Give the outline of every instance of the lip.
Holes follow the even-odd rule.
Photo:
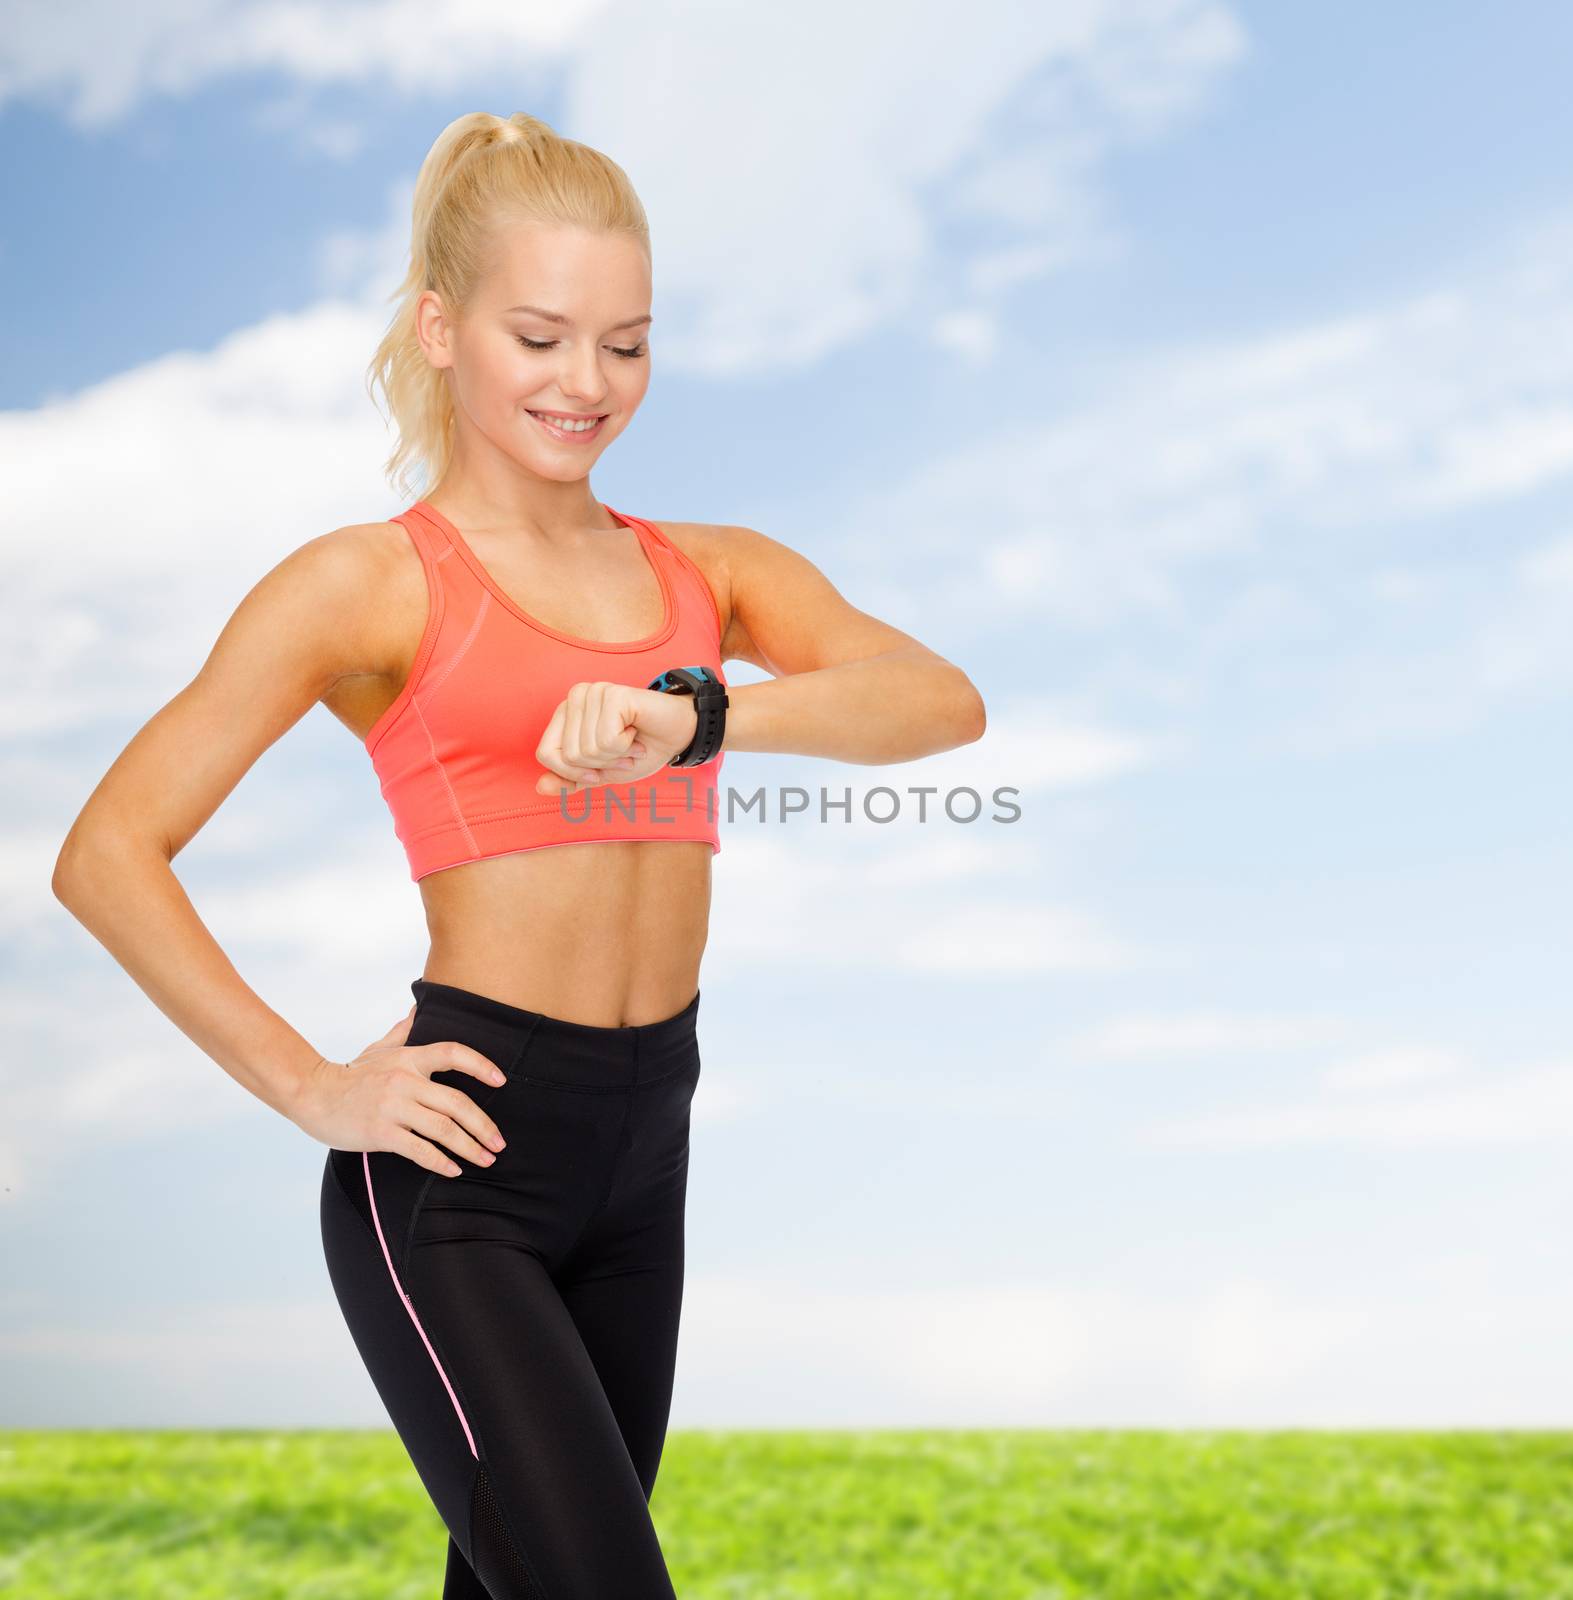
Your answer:
[[[598,437],[602,425],[608,414],[601,414],[593,427],[577,431],[567,431],[553,425],[551,418],[556,417],[576,421],[586,420],[586,414],[550,413],[540,412],[525,408],[528,415],[538,422],[550,437],[563,443],[576,444],[591,441]]]

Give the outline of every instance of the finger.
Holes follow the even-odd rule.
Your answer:
[[[568,695],[563,754],[569,777],[576,787],[571,792],[608,781],[611,765],[621,750],[605,747],[599,732],[603,707],[608,691],[617,687],[597,680],[575,684]]]
[[[551,794],[563,791],[573,794],[607,781],[609,769],[586,766],[568,767],[564,776],[549,775],[537,781],[537,787],[541,792]]]
[[[626,701],[620,697],[605,693],[602,698],[595,725],[595,735],[602,764],[625,758],[636,731],[626,716]]]
[[[631,693],[626,686],[609,683],[603,686],[597,714],[596,735],[604,765],[625,755],[637,731],[631,708]]]
[[[548,786],[541,792],[554,793],[559,786],[576,784],[586,770],[582,767],[569,764],[561,754],[552,753],[539,758],[548,771],[542,776],[549,781]],[[542,780],[538,780],[539,788]]]
[[[429,1080],[431,1073],[441,1070],[452,1070],[464,1072],[490,1084],[501,1085],[506,1081],[505,1075],[494,1061],[480,1052],[456,1040],[443,1040],[410,1048],[418,1060],[419,1071]]]
[[[400,1129],[393,1136],[387,1148],[438,1174],[450,1177],[459,1177],[463,1170],[436,1146],[408,1130]]]
[[[565,700],[559,704],[547,726],[536,751],[536,759],[553,774],[571,780],[573,774],[565,762],[562,747],[562,738],[569,703]],[[552,792],[548,789],[541,792]]]
[[[422,1100],[417,1102],[408,1114],[407,1125],[412,1131],[425,1136],[475,1166],[488,1167],[496,1161],[496,1155],[486,1148],[454,1117]],[[442,1086],[427,1084],[421,1093],[440,1091]]]
[[[600,723],[600,740],[605,751],[602,766],[627,766],[634,756],[634,747],[638,742],[637,704],[631,691],[618,683],[609,683],[602,704],[602,719]]]
[[[584,698],[582,685],[574,685],[565,703],[564,725],[561,746],[565,766],[576,771],[587,764],[583,757],[581,744]]]
[[[570,779],[547,773],[537,780],[536,789],[538,793],[554,797],[577,794],[593,786],[593,782],[585,781],[583,769],[576,769],[574,777]]]
[[[394,1023],[371,1048],[392,1043],[402,1043],[412,1024],[416,1008],[413,1004],[406,1016]]]
[[[586,685],[581,712],[579,758],[582,765],[588,768],[598,770],[603,767],[613,752],[607,746],[604,736],[604,709],[607,687],[599,682]]]
[[[581,768],[593,774],[599,774],[621,750],[621,746],[610,744],[605,737],[606,702],[609,694],[616,686],[597,681],[580,685],[578,737],[577,747],[569,752]]]
[[[494,1153],[504,1148],[506,1141],[496,1122],[467,1094],[457,1088],[431,1083],[422,1092],[423,1103],[445,1114],[467,1131],[480,1146]]]

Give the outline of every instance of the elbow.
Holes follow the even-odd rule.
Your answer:
[[[981,694],[969,678],[962,674],[959,718],[960,730],[959,743],[971,743],[981,738],[986,730],[987,716],[985,704]]]
[[[77,892],[81,874],[81,846],[79,838],[73,830],[62,844],[55,863],[51,880],[51,890],[59,902],[69,908]]]
[[[51,880],[51,888],[57,900],[73,912],[96,887],[102,886],[121,869],[126,860],[126,853],[118,836],[106,834],[100,826],[86,826],[79,820],[65,838],[56,859]]]
[[[973,742],[981,738],[986,730],[987,726],[987,715],[984,701],[980,693],[974,688],[973,693],[975,701],[975,727],[972,737]]]

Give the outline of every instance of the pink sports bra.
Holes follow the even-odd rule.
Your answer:
[[[665,617],[653,635],[626,643],[599,643],[554,630],[521,610],[499,589],[454,525],[422,499],[393,519],[403,525],[420,555],[427,579],[428,616],[414,665],[401,692],[370,730],[364,741],[415,880],[456,865],[549,845],[599,841],[703,841],[719,852],[718,783],[725,752],[694,768],[668,768],[635,783],[610,783],[563,796],[543,796],[535,786],[546,770],[534,753],[555,709],[576,681],[616,681],[644,687],[667,667],[706,665],[725,683],[720,656],[721,622],[714,596],[702,571],[651,523],[605,508],[634,531],[660,583]]]

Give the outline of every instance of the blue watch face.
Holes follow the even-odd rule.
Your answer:
[[[721,687],[720,680],[711,669],[703,665],[677,669],[667,669],[648,685],[650,689],[662,692],[692,693],[693,686],[680,677],[679,673],[690,674],[699,679],[702,687]]]
[[[698,718],[693,738],[685,749],[672,758],[669,765],[678,767],[699,765],[712,758],[721,744],[725,708],[728,703],[726,687],[715,671],[703,664],[684,668],[670,668],[651,681],[648,687],[655,691],[695,695]]]

